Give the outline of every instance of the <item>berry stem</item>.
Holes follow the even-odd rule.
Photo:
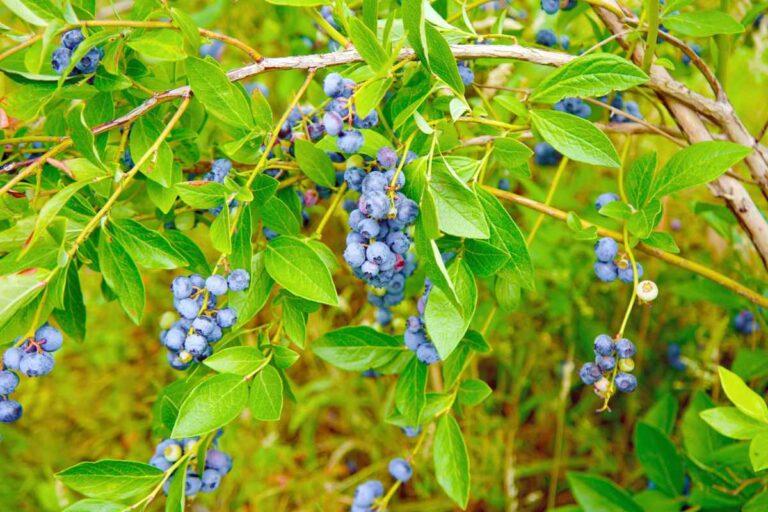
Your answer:
[[[347,188],[347,184],[345,180],[339,188],[336,195],[321,219],[314,233],[313,237],[319,240],[321,239],[323,230],[334,212],[343,198]]]
[[[646,46],[643,58],[642,67],[645,72],[649,71],[652,64],[656,48],[660,22],[659,19],[659,0],[645,0],[645,14],[648,20],[648,31],[646,39]]]
[[[545,205],[549,206],[553,199],[556,190],[562,175],[568,163],[568,157],[563,157],[558,167],[551,183],[545,199]],[[527,238],[526,243],[530,246],[533,241],[538,230],[543,222],[546,213],[541,212],[537,218]]]
[[[309,8],[308,11],[313,20],[326,32],[328,36],[345,48],[347,48],[352,44],[349,40],[337,30],[314,9]]]

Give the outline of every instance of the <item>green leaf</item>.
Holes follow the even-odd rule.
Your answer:
[[[89,498],[87,499],[81,500],[74,503],[65,508],[62,512],[121,512],[125,510],[125,505],[115,502]]]
[[[388,70],[389,59],[384,49],[379,43],[375,34],[358,18],[350,16],[349,21],[350,37],[355,47],[366,62],[374,72],[383,73]]]
[[[628,493],[606,478],[588,473],[568,472],[567,477],[572,492],[577,502],[584,511],[595,512],[643,512],[642,508],[638,505]]]
[[[56,5],[49,0],[3,0],[3,4],[11,11],[19,17],[31,24],[43,27],[47,25],[52,21],[58,19],[63,19],[63,13]]]
[[[37,217],[34,228],[29,238],[25,241],[22,254],[34,246],[35,243],[44,232],[61,210],[76,193],[89,184],[88,181],[72,183],[61,189],[43,205]]]
[[[186,63],[188,80],[196,98],[200,100],[211,115],[226,125],[250,131],[255,128],[255,122],[249,102],[248,96],[243,93],[242,87],[231,83],[218,63],[209,57],[204,60],[194,57],[188,57]]]
[[[173,474],[171,478],[165,505],[165,512],[184,512],[186,496],[185,492],[187,476],[187,469],[190,463],[190,459],[186,458]]]
[[[748,147],[725,141],[707,141],[694,144],[676,152],[654,177],[649,198],[659,197],[691,187],[709,182],[722,174],[749,154],[752,150]]]
[[[153,61],[179,61],[185,59],[186,55],[183,49],[183,36],[178,32],[171,29],[159,30],[150,30],[142,32],[139,36],[129,39],[126,44],[134,50],[144,57]]]
[[[493,244],[484,240],[467,239],[464,243],[464,256],[467,263],[475,275],[482,277],[488,277],[496,274],[510,261],[510,256],[506,249]]]
[[[313,301],[334,306],[338,305],[338,298],[330,272],[322,260],[312,248],[305,242],[297,238],[288,236],[279,236],[267,244],[265,263],[267,271],[276,282],[295,295]]]
[[[479,404],[487,398],[493,392],[486,382],[478,379],[470,379],[462,382],[459,387],[458,394],[458,399],[461,404],[469,406],[474,406]]]
[[[48,271],[44,269],[31,269],[13,274],[0,276],[0,326],[4,325],[25,306],[38,296],[45,286]]]
[[[763,423],[768,424],[768,407],[764,399],[757,393],[749,388],[739,376],[723,367],[719,366],[718,371],[722,387],[730,401],[743,413]]]
[[[174,173],[174,155],[168,143],[164,140],[159,146],[156,153],[152,154],[140,167],[142,173],[154,182],[167,188],[173,186],[178,180],[179,173]],[[142,117],[132,125],[129,145],[131,154],[136,162],[150,149],[161,134],[162,128],[157,119]]]
[[[85,104],[79,103],[72,108],[66,115],[67,126],[71,136],[72,140],[79,152],[91,162],[99,167],[103,166],[102,162],[95,145],[95,136],[86,122],[84,114]]]
[[[192,389],[181,405],[171,436],[176,439],[201,435],[217,429],[225,425],[237,417],[245,407],[248,399],[248,383],[241,376],[223,373],[214,376],[204,381]]]
[[[425,67],[428,67],[429,63],[428,57],[426,52],[427,42],[425,31],[425,19],[423,7],[424,0],[403,0],[402,5],[402,16],[403,26],[406,32],[408,41],[418,57]]]
[[[652,192],[652,184],[657,164],[657,157],[655,152],[650,152],[643,155],[633,162],[625,179],[625,186],[628,200],[636,208],[641,208],[644,206]]]
[[[204,360],[203,364],[221,373],[229,373],[244,376],[253,372],[264,362],[264,357],[258,348],[250,346],[235,346],[218,351]]]
[[[206,275],[210,273],[210,266],[207,261],[205,255],[197,244],[181,231],[174,229],[164,231],[163,235],[173,246],[177,251],[184,255],[189,262],[189,269],[194,272],[199,274]]]
[[[418,360],[416,357],[412,357],[410,361],[398,378],[395,393],[395,403],[398,410],[409,424],[414,425],[420,424],[421,418],[426,402],[427,366]]]
[[[119,303],[135,324],[139,324],[142,316],[145,303],[145,289],[138,269],[134,261],[117,239],[110,240],[108,234],[102,230],[99,240],[98,251],[100,269],[106,282],[110,288],[117,296]]]
[[[161,470],[147,464],[131,461],[111,460],[107,459],[95,462],[81,462],[56,474],[57,478],[65,485],[82,494],[93,498],[121,500],[148,493],[154,487],[161,482],[164,474]]]
[[[642,70],[622,57],[607,53],[592,53],[575,59],[553,72],[538,85],[530,99],[535,102],[554,103],[566,97],[577,97],[582,98],[603,96],[613,91],[622,91],[641,84],[647,82],[649,78]]]
[[[425,311],[425,323],[427,332],[442,359],[446,359],[462,339],[470,324],[475,310],[477,299],[477,290],[474,277],[463,260],[457,260],[448,269],[448,273],[453,284],[459,301],[458,306],[454,304],[444,290],[435,283],[432,287]]]
[[[245,293],[239,293],[231,294],[229,298],[230,305],[236,312],[238,317],[236,326],[241,326],[249,321],[262,309],[270,295],[274,282],[265,269],[265,251],[261,251],[253,256],[251,260],[251,279],[249,287]]]
[[[494,196],[477,185],[475,190],[480,201],[491,229],[491,242],[500,241],[511,258],[502,271],[518,285],[530,290],[534,289],[534,272],[532,262],[525,239],[519,228],[499,200]]]
[[[328,3],[324,0],[267,0],[267,2],[273,4],[278,5],[282,5],[299,7],[299,6],[303,7],[320,6]]]
[[[458,95],[463,95],[465,89],[461,78],[459,74],[456,60],[445,38],[430,24],[425,24],[425,32],[427,44],[427,50],[429,62],[428,69],[444,82]]]
[[[479,201],[474,192],[464,183],[460,179],[450,166],[434,167],[429,185],[431,194],[435,201],[440,229],[445,233],[460,237],[486,239],[490,234],[489,227]]]
[[[533,153],[531,149],[521,142],[510,137],[498,138],[494,140],[493,147],[493,155],[495,159],[511,173],[516,176],[525,177],[530,177],[530,171],[529,160]]]
[[[736,34],[744,32],[744,28],[741,24],[728,14],[724,12],[716,10],[695,10],[693,11],[670,15],[663,18],[663,24],[672,31],[686,36],[699,37],[707,37],[720,34]]]
[[[142,224],[131,219],[119,219],[111,222],[112,232],[129,254],[145,268],[160,269],[172,269],[185,266],[189,263],[180,252],[162,235],[158,232],[148,228]]]
[[[533,125],[545,141],[552,145],[556,150],[572,160],[594,165],[616,168],[620,166],[619,157],[609,138],[590,122],[574,115],[553,110],[532,110],[530,114]]]
[[[191,16],[176,7],[172,7],[170,11],[172,19],[175,25],[179,27],[184,38],[192,48],[197,49],[201,46],[202,42],[198,28]]]
[[[381,104],[383,99],[393,82],[392,78],[380,78],[382,79],[368,81],[362,84],[359,89],[355,92],[355,104],[356,112],[360,117],[364,118],[373,110]]]
[[[636,424],[634,435],[634,441],[636,456],[643,467],[649,480],[653,481],[659,489],[671,497],[678,496],[683,489],[684,473],[683,464],[672,442],[667,435],[657,428],[644,422],[640,422]]]
[[[635,236],[642,239],[649,237],[652,231],[656,226],[661,217],[662,209],[662,203],[657,199],[653,199],[647,205],[636,211],[632,212],[627,222],[627,227],[630,233]],[[604,206],[605,208],[614,203],[619,203],[617,200]]]
[[[390,362],[407,349],[400,340],[365,326],[357,326],[355,327],[344,327],[329,332],[312,342],[311,347],[314,353],[320,358],[333,365],[346,370],[359,372],[380,367]]]
[[[276,421],[280,419],[283,405],[283,382],[278,370],[273,367],[268,365],[254,376],[250,389],[249,406],[254,418],[261,421]]]
[[[656,401],[651,408],[647,410],[640,420],[657,428],[668,436],[672,434],[676,420],[678,409],[678,404],[677,400],[671,393],[667,392]]]
[[[768,425],[757,420],[745,414],[735,407],[717,407],[705,410],[700,413],[701,418],[711,427],[720,434],[733,439],[748,440],[753,438],[760,433],[768,432]]]
[[[714,407],[714,403],[703,391],[697,391],[693,395],[683,416],[681,431],[683,438],[683,444],[686,454],[694,460],[700,462],[704,460],[711,454],[729,442],[726,438],[722,436],[707,425],[700,415],[702,411]]]
[[[62,301],[63,307],[54,311],[54,315],[60,326],[66,333],[79,341],[84,341],[86,334],[86,312],[77,269],[75,264],[70,263],[67,267],[66,285]]]
[[[762,512],[768,509],[768,491],[762,491],[751,498],[744,506],[741,510],[741,512]]]
[[[757,472],[768,468],[768,430],[767,432],[763,432],[755,436],[750,443],[749,450],[749,455],[753,470]]]
[[[294,146],[295,152],[295,158],[302,172],[317,184],[331,188],[335,188],[335,170],[328,154],[310,142],[302,139],[297,139]],[[358,21],[354,18],[353,21]]]
[[[197,180],[195,181],[177,183],[175,187],[182,201],[192,207],[198,209],[204,209],[213,208],[222,205],[227,197],[227,190],[224,185],[216,182]]]
[[[459,425],[451,414],[445,414],[438,421],[434,439],[433,454],[436,479],[448,496],[462,508],[466,508],[469,499],[470,481],[470,464],[467,449]]]
[[[219,213],[214,220],[210,227],[210,236],[213,247],[221,253],[226,255],[230,254],[232,250],[231,230],[231,215],[229,207],[225,206]]]

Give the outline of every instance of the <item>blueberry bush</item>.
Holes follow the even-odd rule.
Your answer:
[[[191,1],[1,0],[0,46],[0,509],[105,512],[140,510],[508,511],[617,512],[768,510],[768,349],[764,345],[768,316],[768,160],[765,91],[768,78],[768,6],[763,2],[547,0],[512,3],[502,0],[338,0]]]

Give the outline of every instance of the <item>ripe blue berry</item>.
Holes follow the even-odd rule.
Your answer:
[[[629,340],[624,337],[616,342],[615,347],[616,352],[619,358],[625,359],[626,358],[630,358],[634,356],[636,352],[636,348],[634,344]]]
[[[53,71],[61,75],[69,65],[71,56],[71,51],[67,48],[63,47],[59,47],[53,52],[51,60],[51,64]]]
[[[377,153],[377,160],[380,166],[386,169],[391,169],[397,166],[398,160],[397,153],[390,146],[386,146],[379,149]]]
[[[379,274],[379,267],[376,263],[369,261],[365,261],[360,267],[360,269],[365,278],[370,280]]]
[[[440,357],[435,346],[430,342],[419,345],[417,349],[416,353],[418,360],[427,365],[430,365],[439,361],[440,361]]]
[[[181,300],[190,297],[193,291],[193,285],[192,280],[188,277],[180,276],[175,278],[172,282],[171,288],[174,298]]]
[[[616,365],[616,361],[614,357],[610,356],[598,356],[596,359],[596,363],[602,372],[606,372],[610,371],[614,369]]]
[[[536,34],[535,39],[536,43],[548,47],[556,47],[558,42],[557,37],[553,31],[549,29],[540,29]]]
[[[474,81],[474,74],[471,68],[469,68],[465,63],[458,63],[458,69],[459,75],[464,85],[467,86],[471,85]]]
[[[384,488],[382,483],[377,480],[369,480],[360,485],[356,488],[353,500],[353,504],[359,506],[368,507],[374,504],[375,500],[384,495]]]
[[[628,373],[620,372],[616,375],[615,382],[616,388],[620,391],[625,393],[629,393],[635,390],[637,386],[637,380],[635,376]]]
[[[369,195],[379,193],[384,193],[388,187],[389,183],[384,173],[377,171],[372,171],[363,178],[361,186],[361,190],[364,195]]]
[[[83,74],[89,74],[95,72],[100,62],[104,55],[102,48],[94,47],[89,50],[74,67]]]
[[[348,130],[342,132],[337,139],[337,146],[340,151],[351,154],[359,152],[362,147],[364,142],[364,138],[362,133],[356,130]]]
[[[167,348],[171,350],[176,351],[180,350],[183,346],[187,334],[185,330],[179,327],[173,327],[167,331],[163,339],[163,343]]]
[[[63,341],[63,337],[60,331],[52,326],[46,323],[35,331],[35,339],[46,352],[54,352],[61,348]]]
[[[595,203],[595,207],[598,212],[607,204],[611,202],[618,201],[621,199],[617,194],[613,193],[603,193],[597,197]]]
[[[505,178],[501,178],[498,182],[497,186],[500,190],[509,191],[511,188],[511,184],[509,179]]]
[[[163,471],[169,470],[172,465],[172,462],[168,461],[164,456],[160,455],[155,455],[150,459],[149,464],[154,467]]]
[[[205,287],[212,295],[217,296],[223,295],[227,293],[228,287],[227,280],[223,276],[219,275],[212,275],[206,279],[206,283]]]
[[[618,277],[622,282],[629,283],[634,283],[633,268],[630,262],[626,262],[626,264],[623,268],[619,264],[618,271]],[[637,264],[638,278],[642,277],[643,273],[643,269],[642,265],[638,262]]]
[[[15,370],[19,370],[19,364],[24,353],[20,347],[11,347],[6,350],[3,354],[3,364],[6,369]]]
[[[199,334],[205,337],[211,334],[215,325],[214,321],[211,317],[201,316],[196,318],[195,318],[192,324],[192,328],[196,330]]]
[[[325,94],[329,97],[334,98],[339,96],[342,94],[343,86],[343,78],[340,74],[336,73],[331,73],[325,77],[323,84],[323,90]]]
[[[37,377],[46,375],[50,373],[54,366],[54,360],[52,356],[45,352],[33,352],[29,353],[25,353],[22,357],[19,366],[19,370],[25,375],[29,377]]]
[[[368,246],[366,253],[366,258],[380,266],[389,266],[388,262],[392,261],[392,265],[394,265],[394,255],[387,245],[382,242],[376,241]]]
[[[755,318],[754,314],[748,310],[744,310],[735,315],[733,322],[734,328],[738,333],[747,335],[752,334],[758,331],[760,327]]]
[[[232,467],[232,459],[228,454],[216,449],[209,449],[206,455],[206,468],[215,470],[222,475],[228,474]]]
[[[361,235],[367,239],[376,238],[379,234],[381,230],[381,226],[376,220],[369,218],[365,218],[357,225],[357,230]]]
[[[80,29],[73,29],[64,33],[61,38],[61,45],[70,50],[76,49],[79,45],[85,38]]]
[[[591,107],[580,98],[568,97],[556,103],[553,107],[556,110],[572,114],[585,119],[589,118],[592,112]],[[562,47],[567,47],[564,43]]]
[[[403,172],[399,172],[395,169],[391,169],[384,173],[387,183],[387,188],[389,189],[400,190],[404,186],[405,182],[405,176]]]
[[[244,269],[235,269],[229,274],[227,278],[227,282],[229,289],[236,292],[246,290],[249,286],[250,280],[250,276],[248,272]]]
[[[179,314],[186,319],[192,320],[196,317],[199,309],[198,303],[195,299],[188,298],[175,301],[175,307]]]
[[[604,356],[608,356],[612,355],[615,349],[615,345],[613,339],[609,335],[605,334],[600,334],[595,338],[594,343],[594,351],[597,355]]]
[[[184,344],[184,350],[185,350],[194,356],[201,356],[205,352],[208,347],[208,343],[205,337],[198,334],[191,334],[186,337]]]
[[[602,373],[600,369],[596,364],[592,363],[586,363],[580,368],[579,375],[583,383],[587,385],[591,385],[598,381],[602,377]]]
[[[405,232],[401,231],[390,231],[386,238],[386,242],[391,250],[395,253],[403,255],[407,253],[411,245],[411,240]]]
[[[594,263],[594,270],[596,275],[601,281],[606,282],[611,282],[617,279],[618,275],[618,267],[612,262],[608,263],[599,261]]]
[[[412,438],[418,436],[421,432],[421,427],[417,426],[407,426],[402,428],[403,432],[407,437]]]
[[[185,483],[185,496],[189,497],[193,497],[201,490],[202,484],[201,479],[194,473],[188,472]]]
[[[338,136],[341,132],[343,128],[343,120],[342,116],[338,113],[334,111],[329,111],[324,114],[322,121],[325,130],[328,135],[334,136]]]
[[[17,421],[21,417],[22,413],[22,408],[21,404],[16,401],[12,400],[0,400],[0,422],[5,423],[11,423]]]
[[[551,15],[555,14],[559,11],[560,5],[559,0],[540,0],[541,7],[544,12]]]
[[[396,458],[389,461],[388,469],[391,476],[397,480],[404,483],[409,481],[413,474],[412,468],[408,461],[402,458]]]
[[[378,220],[382,220],[386,218],[388,214],[390,205],[389,199],[384,192],[375,192],[361,196],[360,204],[361,208],[360,209],[363,213],[372,218]]]
[[[216,321],[219,327],[223,328],[227,328],[233,326],[237,320],[237,316],[235,311],[231,308],[223,308],[216,312]]]
[[[539,142],[534,147],[534,157],[536,165],[549,166],[553,166],[558,164],[562,158],[562,154],[558,152],[549,144],[545,142]]]
[[[13,392],[19,384],[19,380],[18,376],[14,373],[8,370],[2,370],[0,373],[0,395],[7,395]]]
[[[376,110],[372,110],[365,118],[360,118],[356,113],[353,118],[353,126],[357,128],[364,129],[369,129],[374,127],[378,124],[379,120],[378,114]]]
[[[199,49],[199,53],[200,57],[204,57],[209,56],[217,61],[221,59],[223,53],[224,47],[223,43],[219,40],[212,40],[212,42],[201,45]]]
[[[425,333],[421,330],[414,331],[406,330],[404,334],[404,342],[407,348],[412,351],[417,351],[419,347],[423,344],[428,343]]]
[[[352,243],[347,246],[345,250],[343,255],[345,260],[351,267],[356,268],[361,266],[366,260],[366,251],[365,247],[361,244],[357,243]]]
[[[212,492],[217,489],[220,484],[221,480],[221,474],[217,471],[213,469],[206,469],[203,473],[201,477],[201,491],[205,493]]]
[[[613,261],[618,253],[619,248],[617,242],[613,239],[609,237],[605,237],[599,239],[595,244],[594,251],[598,261],[606,263],[613,262]]]

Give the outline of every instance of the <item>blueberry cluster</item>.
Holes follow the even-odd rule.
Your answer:
[[[624,101],[621,93],[616,93],[610,104],[611,106],[637,118],[643,119],[643,115],[640,113],[638,104],[633,101]],[[619,123],[626,123],[635,122],[622,114],[611,112],[610,117],[610,122]]]
[[[208,493],[212,492],[218,488],[222,478],[232,469],[232,459],[228,454],[217,449],[217,441],[222,431],[219,431],[212,447],[206,453],[204,470],[201,475],[195,471],[196,465],[191,464],[187,467],[185,486],[185,497],[193,497],[199,492]],[[186,454],[190,454],[190,457],[195,457],[198,449],[199,438],[195,437],[179,440],[167,439],[158,444],[149,464],[163,471],[167,471]],[[175,475],[175,470],[173,475],[164,482],[163,491],[167,495],[172,481]]]
[[[556,14],[559,10],[567,11],[572,9],[576,7],[577,1],[575,0],[565,0],[562,4],[560,0],[541,0],[540,4],[543,11],[548,14],[552,15]]]
[[[369,480],[356,487],[350,512],[371,512],[376,509],[376,503],[384,494],[384,487],[381,481],[377,480]],[[413,470],[411,465],[406,459],[400,458],[393,458],[388,465],[388,470],[391,476],[399,482],[404,483],[408,482],[413,475]]]
[[[594,352],[596,356],[595,362],[585,363],[579,371],[579,376],[585,385],[594,385],[595,392],[602,397],[613,395],[614,387],[625,394],[633,391],[637,388],[637,379],[631,373],[634,369],[635,365],[632,358],[636,352],[635,345],[629,340],[623,337],[616,342],[610,335],[601,334],[594,340]],[[611,382],[613,377],[613,386]]]
[[[60,46],[55,49],[52,55],[51,62],[52,69],[58,74],[62,74],[70,64],[72,54],[80,44],[84,41],[85,37],[79,29],[74,29],[66,32],[62,35]],[[71,72],[71,75],[86,74],[94,73],[104,55],[103,50],[99,47],[94,47],[89,50],[75,65]]]
[[[592,110],[590,106],[580,98],[568,97],[555,103],[554,108],[555,110],[571,114],[586,119],[590,117]]]
[[[432,285],[428,278],[425,284],[425,292],[419,299],[417,303],[418,316],[410,316],[407,321],[406,330],[404,334],[404,342],[408,349],[416,353],[417,358],[424,364],[429,365],[440,361],[440,357],[435,346],[430,340],[426,332],[424,318],[424,313]]]
[[[458,72],[463,84],[467,86],[471,85],[474,81],[474,74],[473,70],[469,67],[469,63],[465,61],[460,61],[458,64]]]
[[[4,351],[2,361],[3,369],[0,373],[0,422],[9,423],[17,421],[22,416],[22,407],[19,402],[9,399],[8,395],[15,391],[19,383],[19,376],[14,372],[19,372],[28,377],[39,377],[49,374],[53,369],[55,361],[52,353],[60,349],[63,343],[62,333],[54,327],[46,323],[35,331],[34,336],[23,340],[17,338],[15,346]]]
[[[561,161],[562,155],[547,142],[539,142],[534,147],[534,160],[537,165],[546,166],[555,166]]]
[[[197,274],[176,277],[172,282],[171,289],[174,299],[174,307],[181,317],[161,332],[160,341],[168,350],[168,360],[173,369],[184,370],[195,360],[200,361],[210,356],[213,350],[212,345],[223,337],[222,329],[232,327],[237,321],[236,312],[230,307],[216,309],[218,299],[231,291],[236,292],[246,290],[250,283],[250,275],[245,269],[235,269],[226,277],[214,274],[206,279]]]
[[[231,161],[225,158],[214,159],[211,165],[211,169],[202,176],[202,180],[219,183],[223,183],[231,171],[232,165]],[[218,216],[223,208],[223,204],[209,209],[209,212],[214,216]],[[231,211],[239,205],[236,199],[232,199],[228,204]]]
[[[753,313],[748,310],[743,310],[734,317],[733,324],[735,329],[738,333],[747,335],[755,333],[759,330],[759,325]]]
[[[624,256],[618,256],[619,248],[618,244],[613,238],[607,237],[603,237],[596,242],[594,248],[595,255],[597,260],[594,265],[594,270],[597,277],[604,282],[610,282],[614,281],[618,278],[621,282],[630,283],[634,283],[634,275],[631,261]],[[638,278],[643,275],[643,268],[640,262],[636,263],[638,272]]]
[[[571,44],[568,36],[564,35],[559,38],[559,41],[555,32],[550,29],[540,29],[535,36],[535,42],[543,46],[555,48],[559,45],[562,49],[567,50]]]
[[[342,153],[353,154],[358,153],[364,142],[364,135],[357,129],[368,129],[377,125],[379,121],[378,114],[374,109],[367,116],[362,118],[355,112],[350,100],[356,85],[354,81],[343,77],[337,73],[331,73],[325,77],[323,84],[323,91],[331,99],[326,106],[321,125],[322,129],[329,135],[336,138],[337,147]],[[345,121],[347,126],[345,130]]]
[[[405,182],[405,177],[398,165],[399,160],[395,151],[387,146],[378,150],[376,162],[365,163],[361,156],[348,158],[344,179],[351,190],[361,192],[356,207],[350,211],[348,221],[351,231],[347,237],[344,258],[358,278],[362,279],[374,288],[369,294],[369,300],[373,305],[382,309],[380,320],[388,324],[389,312],[385,309],[400,303],[404,297],[405,280],[415,269],[412,256],[408,255],[412,240],[406,231],[419,214],[418,204],[400,192]],[[408,154],[406,161],[414,157]]]

